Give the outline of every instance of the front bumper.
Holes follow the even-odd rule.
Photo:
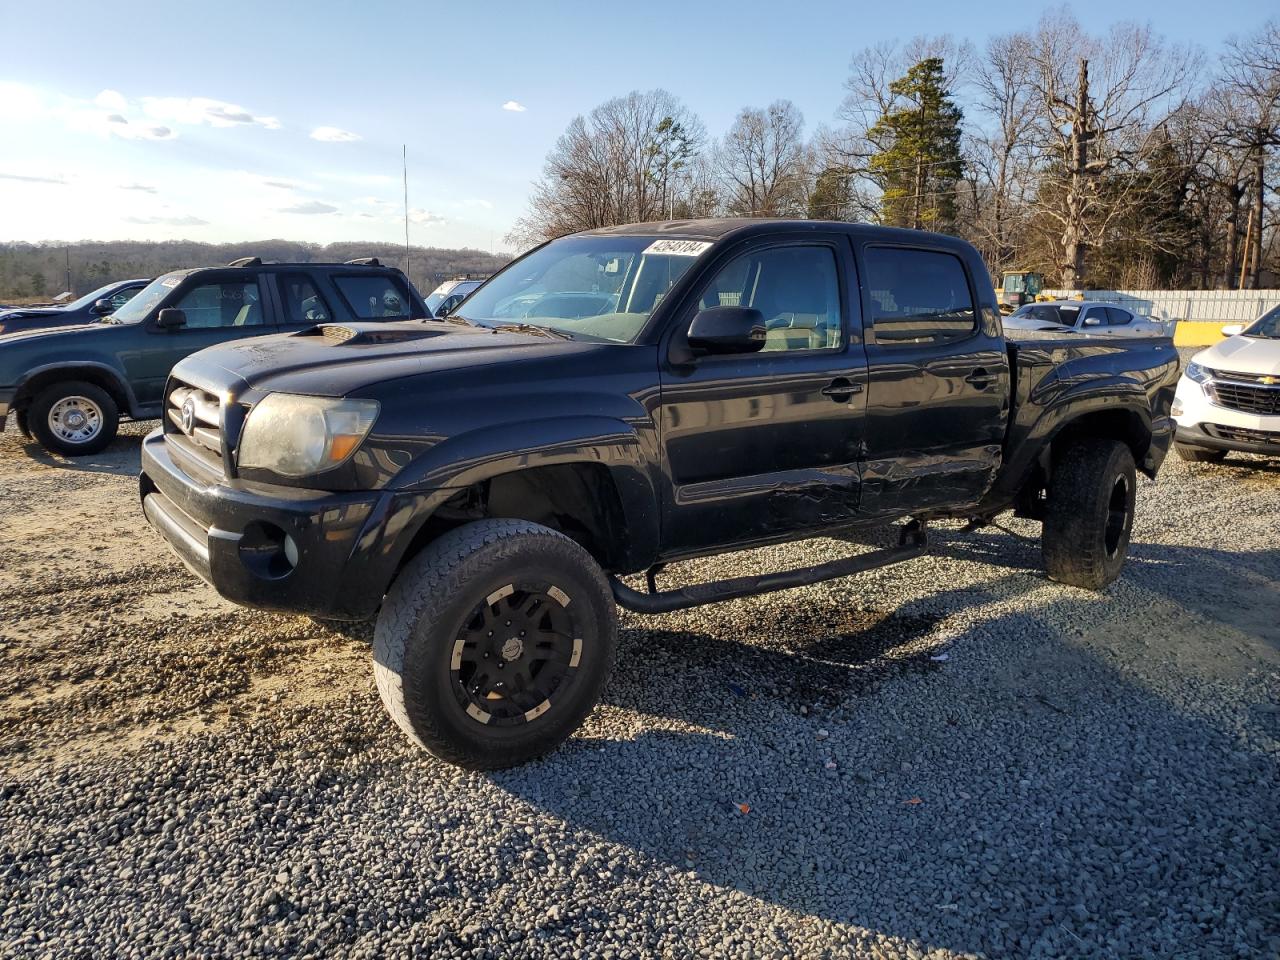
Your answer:
[[[426,495],[385,492],[331,493],[222,480],[206,485],[181,470],[171,458],[161,431],[155,431],[142,442],[140,496],[147,520],[189,568],[229,600],[246,606],[339,619],[364,619],[375,613],[430,500]]]
[[[1176,417],[1176,440],[1186,445],[1213,449],[1246,452],[1268,455],[1280,455],[1280,416],[1258,415],[1218,405],[1212,402],[1199,385],[1184,375],[1177,386],[1176,403],[1179,411]]]

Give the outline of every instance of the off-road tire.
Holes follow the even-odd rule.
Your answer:
[[[1227,455],[1227,451],[1194,446],[1175,442],[1174,449],[1180,459],[1187,462],[1199,463],[1210,462],[1221,462]]]
[[[36,439],[47,451],[70,457],[97,454],[107,447],[116,436],[119,423],[119,411],[115,400],[98,385],[82,381],[62,381],[46,387],[37,394],[27,410],[27,426]],[[83,442],[71,442],[57,435],[52,429],[49,422],[50,411],[63,400],[73,397],[84,397],[95,405],[100,415],[100,425],[94,435]]]
[[[374,630],[374,669],[377,686],[388,713],[411,739],[439,759],[470,769],[496,769],[520,764],[551,751],[575,730],[597,702],[613,664],[616,640],[616,607],[604,573],[586,550],[564,535],[538,524],[517,520],[483,520],[464,525],[441,536],[408,563],[392,585],[381,608]],[[462,703],[453,670],[454,645],[469,617],[507,584],[549,583],[565,596],[564,611],[573,610],[575,632],[581,631],[581,654],[563,693],[548,698],[545,712],[517,725],[497,726],[476,719]]]
[[[1126,444],[1115,440],[1089,439],[1075,442],[1062,453],[1055,464],[1048,489],[1042,533],[1042,553],[1050,579],[1095,591],[1106,587],[1118,577],[1127,555],[1134,514],[1136,487],[1136,473],[1132,453]]]

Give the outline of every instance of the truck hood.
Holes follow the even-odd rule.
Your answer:
[[[94,322],[52,327],[41,327],[9,333],[0,333],[0,346],[42,339],[89,333],[110,335],[116,332],[127,329],[133,325],[125,324],[109,324],[93,321]],[[0,317],[0,323],[13,317]]]
[[[212,389],[230,388],[237,394],[275,391],[328,396],[346,396],[367,386],[438,370],[450,370],[522,360],[551,353],[575,353],[592,348],[592,344],[572,342],[533,333],[499,331],[432,321],[323,324],[298,333],[255,337],[207,348],[182,360],[173,370],[174,377]]]
[[[1280,375],[1280,340],[1238,335],[1225,339],[1193,357],[1195,363],[1214,369],[1261,375]]]

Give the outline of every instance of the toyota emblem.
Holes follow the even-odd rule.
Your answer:
[[[193,431],[195,419],[195,406],[194,399],[189,397],[184,403],[181,409],[181,426],[184,433],[191,435]]]

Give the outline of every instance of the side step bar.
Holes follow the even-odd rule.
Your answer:
[[[717,581],[666,591],[655,591],[654,586],[655,569],[649,572],[650,593],[643,593],[625,585],[615,576],[610,576],[609,581],[616,602],[625,609],[643,614],[658,614],[796,587],[853,575],[920,557],[928,551],[927,532],[922,521],[912,520],[900,530],[899,546],[881,549],[805,568]]]

